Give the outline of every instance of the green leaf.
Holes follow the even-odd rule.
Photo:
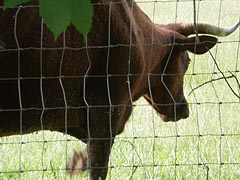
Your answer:
[[[82,33],[84,37],[87,35],[90,30],[92,22],[93,13],[93,9],[90,0],[40,0],[40,14],[48,28],[54,33],[55,39],[72,23],[76,28],[76,29]]]
[[[4,6],[5,10],[7,8],[13,7],[19,5],[23,3],[29,2],[31,0],[4,0]]]
[[[72,0],[73,7],[72,8],[72,23],[74,24],[78,31],[79,31],[84,35],[82,36],[86,37],[91,28],[93,15],[93,9],[90,0]]]
[[[78,31],[82,33],[84,37],[86,37],[91,28],[93,15],[93,8],[90,0],[39,0],[40,12],[40,16],[42,17],[44,22],[49,29],[53,32],[55,39],[72,23],[76,28]],[[24,3],[31,1],[29,0],[4,0],[4,8],[7,8],[15,6]]]
[[[54,34],[55,38],[57,38],[67,27],[71,22],[71,12],[70,14],[71,9],[69,7],[69,0],[40,0],[40,15],[42,16],[43,20],[46,25]]]

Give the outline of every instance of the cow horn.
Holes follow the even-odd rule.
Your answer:
[[[208,24],[201,23],[197,24],[197,29],[198,33],[203,34],[208,34],[217,36],[222,37],[228,36],[229,35],[235,31],[239,26],[240,24],[240,19],[237,23],[230,27],[220,27]],[[184,24],[176,28],[176,31],[180,32],[182,34],[187,36],[190,35],[195,34],[194,24]]]

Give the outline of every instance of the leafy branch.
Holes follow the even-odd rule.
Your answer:
[[[92,21],[93,15],[93,9],[90,0],[39,0],[40,15],[43,19],[43,20],[46,25],[53,33],[55,37],[55,39],[71,24],[73,24],[80,33],[85,37],[86,37],[91,28]],[[8,8],[20,5],[31,1],[32,0],[4,0],[4,8]]]

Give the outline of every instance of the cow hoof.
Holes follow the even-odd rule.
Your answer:
[[[82,172],[86,170],[87,170],[87,159],[88,157],[87,152],[87,148],[82,151],[83,152],[77,153],[75,150],[72,157],[66,167],[66,170],[68,174],[73,175],[80,173],[78,172]]]

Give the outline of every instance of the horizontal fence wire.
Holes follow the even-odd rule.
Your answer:
[[[87,37],[85,42],[80,45],[72,47],[68,44],[66,31],[61,34],[62,42],[60,47],[49,47],[44,41],[46,37],[43,20],[41,20],[40,36],[36,46],[32,45],[22,48],[17,28],[21,12],[25,9],[39,9],[39,5],[21,5],[10,9],[15,10],[13,36],[17,47],[5,48],[0,49],[0,56],[5,53],[16,54],[17,69],[15,75],[4,76],[0,71],[0,88],[6,82],[17,82],[17,97],[18,107],[6,108],[0,103],[0,112],[7,120],[3,121],[5,127],[8,120],[4,113],[19,113],[18,131],[6,133],[2,136],[0,118],[0,179],[72,179],[72,176],[66,175],[66,166],[75,149],[78,153],[87,146],[81,142],[114,142],[110,156],[108,167],[92,167],[91,163],[87,168],[89,173],[96,169],[108,169],[107,179],[234,179],[238,179],[240,175],[240,133],[239,129],[240,89],[239,79],[240,65],[239,57],[240,45],[240,32],[239,27],[231,38],[219,38],[215,48],[201,58],[197,55],[190,54],[191,61],[187,73],[166,73],[167,65],[162,72],[146,72],[132,73],[130,67],[136,65],[132,57],[134,48],[149,48],[149,64],[154,61],[154,48],[160,46],[170,48],[181,44],[175,42],[169,43],[158,43],[152,31],[151,43],[135,43],[132,38],[134,21],[130,20],[129,27],[129,43],[119,43],[115,44],[111,42],[113,24],[109,23],[105,28],[107,36],[107,41],[100,45],[91,44]],[[137,4],[146,13],[153,23],[160,24],[166,20],[169,23],[179,23],[185,17],[187,21],[193,23],[193,16],[189,17],[188,13],[193,13],[193,0],[138,0]],[[235,12],[232,22],[239,19],[239,5],[238,0],[195,0],[195,15],[197,21],[213,21],[216,26],[229,25],[229,17]],[[183,104],[176,101],[164,81],[164,77],[184,76],[184,83],[183,87],[190,111],[189,119],[168,123],[162,122],[151,105],[165,107],[174,106],[174,118],[177,118],[176,106]],[[131,79],[140,77],[148,79],[150,99],[153,99],[153,93],[151,89],[151,78],[161,78],[161,82],[166,88],[173,100],[171,103],[148,102],[141,99],[136,102],[133,101]],[[97,79],[106,78],[108,100],[106,104],[90,104],[87,88],[88,79]],[[110,131],[109,137],[92,137],[91,124],[90,119],[92,110],[100,108],[106,110],[105,114],[109,115],[107,120]],[[79,53],[85,51],[88,65],[84,72],[72,75],[64,74],[65,63],[68,51]],[[114,104],[111,94],[110,78],[122,78],[127,78],[129,98],[128,103]],[[128,69],[123,73],[113,73],[109,71],[111,52],[117,48],[128,48]],[[73,111],[86,111],[87,138],[75,138],[69,135],[74,125],[69,122]],[[134,108],[123,133],[115,137],[112,128],[115,119],[112,110],[117,109],[130,108]],[[24,82],[37,80],[40,93],[40,104],[24,107],[25,100],[23,96],[24,91],[22,87]],[[32,75],[23,75],[21,68],[25,53],[38,53],[37,58],[39,62],[39,73]],[[107,50],[105,72],[101,74],[90,74],[93,64],[90,53],[95,50]],[[75,104],[69,101],[68,87],[63,82],[74,79],[76,83],[83,79],[81,86],[84,104]],[[59,88],[55,93],[61,92],[61,103],[52,104],[46,101],[44,86],[45,81],[57,81]],[[53,75],[44,73],[44,53],[53,52],[58,53],[59,69],[57,73]],[[118,5],[129,4],[129,16],[133,16],[134,1],[114,1],[92,3],[93,7],[109,6],[109,14],[107,18],[110,23],[114,14],[113,8]],[[39,113],[39,119],[32,121],[38,123],[38,132],[28,131],[26,136],[24,129],[27,125],[25,113]],[[44,116],[55,111],[61,111],[61,117],[47,128],[47,123],[52,121]],[[86,172],[75,177],[82,179],[91,179]],[[216,11],[202,10],[211,5],[216,5]],[[55,126],[64,128],[58,133],[54,132]],[[170,64],[171,54],[170,53],[166,64]],[[28,99],[34,98],[30,91]],[[206,18],[205,13],[210,16],[214,13],[213,17]],[[9,59],[0,59],[0,64]],[[169,17],[163,17],[164,13],[168,13]],[[4,17],[0,22],[0,28],[4,21]],[[223,18],[226,9],[227,18]],[[90,149],[86,148],[89,155]],[[188,9],[184,9],[185,4]],[[75,114],[76,118],[80,117]]]

